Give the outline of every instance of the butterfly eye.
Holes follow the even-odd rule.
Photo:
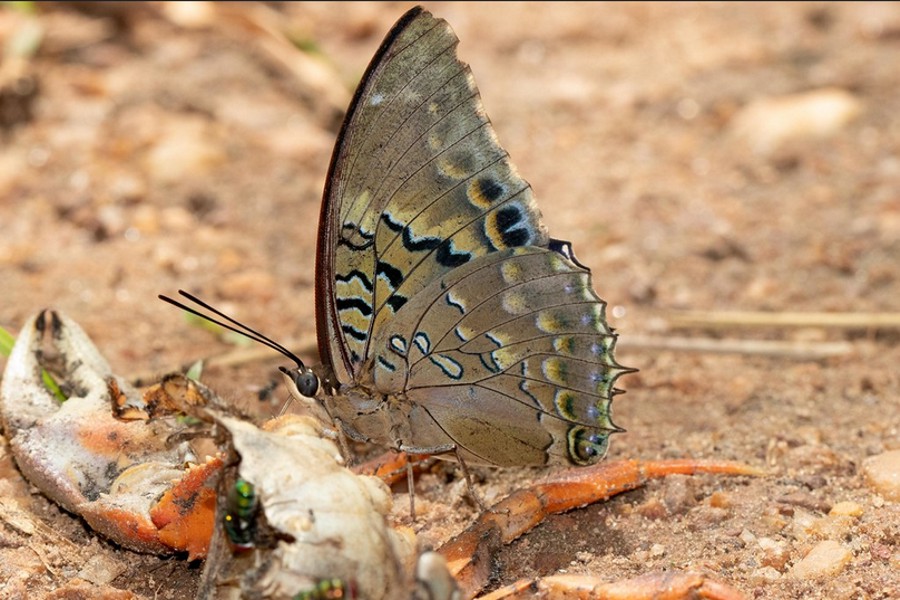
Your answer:
[[[253,484],[238,477],[228,494],[226,509],[226,513],[223,519],[223,527],[234,551],[238,552],[248,550],[254,547],[254,539],[256,535],[256,524],[258,508],[258,498]]]
[[[309,398],[314,397],[319,387],[319,381],[317,376],[311,371],[299,371],[299,370],[293,374],[293,379],[297,389],[302,396]]]

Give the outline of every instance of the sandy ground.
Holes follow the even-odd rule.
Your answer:
[[[728,458],[768,469],[765,478],[674,477],[605,503],[551,518],[498,556],[496,584],[559,572],[591,573],[613,580],[655,570],[691,569],[730,583],[752,598],[900,598],[900,508],[863,476],[866,458],[900,449],[900,350],[896,328],[779,325],[675,328],[673,311],[847,312],[859,315],[897,310],[900,302],[900,5],[873,3],[683,4],[433,4],[426,7],[454,25],[500,139],[537,196],[552,235],[572,241],[620,333],[620,361],[641,371],[622,379],[614,417],[628,432],[615,437],[609,458]],[[82,6],[54,3],[32,17],[0,7],[0,41],[27,48],[19,62],[5,54],[0,90],[0,324],[15,333],[27,317],[46,305],[65,311],[84,326],[121,375],[159,375],[197,359],[231,351],[235,343],[189,324],[155,296],[186,287],[280,340],[298,343],[314,361],[313,264],[321,190],[341,111],[384,33],[409,3],[274,5],[263,12],[240,5],[217,11]],[[23,481],[5,445],[0,450],[0,598],[190,598],[201,565],[131,553],[102,540]],[[420,478],[418,499],[422,540],[435,545],[473,518],[459,473],[450,465]],[[233,367],[207,367],[204,380],[234,402],[268,411],[286,398],[280,386],[266,403],[256,399],[276,379],[277,357]],[[540,472],[476,470],[479,491],[490,501],[525,485]],[[834,549],[833,560],[814,561],[812,573],[796,566],[816,547]],[[271,23],[311,53],[303,54],[258,26]],[[689,348],[709,341],[738,351],[722,353]],[[397,516],[405,518],[406,496],[397,494]],[[777,342],[751,355],[752,342]]]

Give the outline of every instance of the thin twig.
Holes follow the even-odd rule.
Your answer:
[[[842,313],[820,312],[763,312],[741,311],[678,311],[665,314],[671,328],[706,327],[810,327],[852,329],[900,329],[900,313]]]
[[[698,338],[658,337],[629,335],[620,339],[618,348],[649,350],[647,349],[726,354],[727,353],[808,359],[818,359],[849,354],[854,349],[854,345],[848,342],[821,342],[727,339]]]

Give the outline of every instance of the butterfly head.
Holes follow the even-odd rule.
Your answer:
[[[321,422],[327,424],[334,422],[327,391],[328,387],[327,380],[323,380],[316,372],[299,362],[294,368],[279,367],[290,395],[292,399],[301,403],[310,414]]]

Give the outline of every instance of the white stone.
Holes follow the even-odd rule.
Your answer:
[[[900,501],[900,450],[894,450],[864,459],[862,467],[863,473],[869,486],[886,499],[893,501]]]
[[[836,575],[842,571],[852,558],[852,553],[846,548],[834,540],[825,540],[816,545],[804,558],[794,565],[791,574],[798,579],[814,579]]]
[[[825,88],[804,93],[772,98],[764,98],[751,103],[738,112],[731,124],[731,131],[738,138],[748,143],[755,152],[762,154],[771,153],[788,141],[800,139],[816,139],[833,135],[858,116],[862,110],[861,102],[849,92],[834,88]]]

